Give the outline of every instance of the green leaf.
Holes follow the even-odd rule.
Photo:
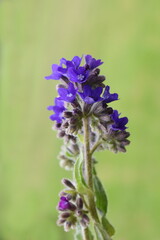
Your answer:
[[[74,177],[76,181],[77,185],[77,190],[81,193],[86,193],[89,189],[88,190],[86,184],[85,186],[85,181],[84,181],[82,169],[83,165],[83,158],[81,154],[78,159],[77,157],[77,159],[74,167]]]
[[[73,154],[72,154],[68,151],[66,149],[65,155],[70,158],[73,158]]]
[[[101,182],[97,176],[98,175],[95,175],[93,176],[94,186],[96,198],[96,205],[102,216],[105,216],[107,212],[108,202],[107,197],[105,191]]]
[[[90,230],[89,229],[90,240],[94,240],[94,236],[92,234]]]
[[[95,231],[97,239],[98,240],[111,240],[110,236],[107,234],[107,233],[99,223],[95,223],[94,226]]]
[[[76,231],[74,236],[74,240],[83,240],[82,226],[81,228],[80,224],[77,224],[76,227]],[[94,238],[89,228],[87,228],[87,234],[88,232],[87,238],[88,236],[87,240],[94,240]],[[84,232],[84,229],[83,230]]]
[[[103,237],[101,233],[97,227],[98,226],[94,226],[95,231],[97,240],[103,240]]]
[[[115,233],[115,229],[114,228],[107,219],[107,218],[103,216],[102,218],[102,222],[103,226],[109,235],[109,236],[113,236]]]

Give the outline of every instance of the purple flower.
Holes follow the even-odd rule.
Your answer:
[[[85,102],[88,104],[92,104],[96,102],[102,101],[104,99],[99,96],[101,95],[103,88],[101,87],[97,87],[96,89],[92,89],[89,85],[85,85],[83,89],[83,90],[82,94],[81,92],[78,92],[78,93],[84,101]]]
[[[76,69],[71,67],[71,68],[68,69],[68,71],[67,75],[70,81],[75,82],[82,83],[86,81],[89,74],[89,70],[88,72],[85,67],[80,67]]]
[[[128,123],[128,119],[127,117],[119,118],[120,115],[117,110],[114,110],[111,116],[111,117],[114,122],[114,123],[111,127],[111,129],[116,131],[117,130],[122,130],[122,131],[126,129],[127,127],[124,126]]]
[[[60,88],[59,87],[58,92],[60,96],[60,98],[58,99],[68,102],[73,102],[75,99],[77,90],[76,92],[76,88],[75,90],[74,85],[71,83],[69,83],[68,88],[69,89],[64,88]]]
[[[85,58],[86,63],[88,66],[90,70],[92,70],[97,67],[101,65],[102,64],[104,63],[102,62],[101,62],[100,58],[99,60],[96,60],[94,57],[93,59],[91,55],[86,55]]]
[[[56,119],[57,123],[61,123],[63,118],[62,114],[63,112],[66,108],[64,106],[64,102],[58,98],[55,98],[55,105],[53,106],[48,106],[48,107],[47,109],[51,111],[51,110],[54,111],[54,114],[51,115],[50,118],[52,121],[55,121]]]
[[[74,69],[78,68],[81,62],[81,58],[77,56],[76,56],[70,61],[69,61],[64,58],[63,57],[60,61],[60,65],[58,69],[58,71],[63,72],[65,74],[66,74],[69,68],[76,68]],[[62,66],[65,65],[65,67]]]
[[[105,103],[109,103],[113,101],[118,100],[118,94],[116,93],[110,94],[109,89],[110,91],[110,87],[108,86],[106,86],[103,94],[104,101]]]
[[[48,76],[45,77],[46,80],[54,79],[55,80],[59,80],[61,78],[62,74],[59,70],[58,71],[59,66],[60,65],[54,64],[52,66],[52,74]]]
[[[68,210],[70,209],[70,203],[67,199],[66,197],[62,196],[60,199],[60,201],[58,205],[58,209],[61,211]]]
[[[81,58],[77,56],[76,56],[70,61],[69,61],[64,58],[60,59],[60,65],[54,64],[52,66],[52,74],[48,76],[47,76],[44,78],[48,80],[50,79],[59,80],[61,77],[66,76],[67,72],[69,68],[78,68],[81,62]]]

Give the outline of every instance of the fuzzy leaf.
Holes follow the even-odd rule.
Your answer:
[[[101,233],[97,227],[95,225],[94,227],[95,231],[97,240],[103,240],[103,237]]]
[[[89,237],[90,238],[86,240],[94,240],[94,238],[92,234],[92,233],[88,227]]]
[[[88,190],[89,192],[89,190],[85,184],[85,183],[82,170],[83,164],[83,156],[82,158],[81,154],[79,158],[77,158],[74,168],[74,177],[76,181],[77,185],[77,190],[81,193],[85,194]]]
[[[66,149],[65,155],[70,158],[73,158],[75,156],[73,154]]]
[[[99,223],[95,223],[94,226],[95,231],[97,239],[98,240],[111,240],[110,236],[107,234],[107,233]]]
[[[107,219],[107,218],[103,216],[102,218],[102,222],[103,226],[109,235],[109,236],[113,236],[115,233],[115,229],[114,228]]]
[[[98,175],[95,175],[93,176],[94,186],[96,198],[96,205],[102,216],[105,216],[107,212],[108,202],[107,197],[105,191],[101,182],[97,176]]]
[[[74,236],[74,240],[83,240],[82,228],[81,228],[80,224],[77,224],[76,229],[75,235]],[[88,239],[86,240],[94,240],[94,238],[89,228],[87,228],[88,234]],[[84,229],[83,230],[84,232]]]

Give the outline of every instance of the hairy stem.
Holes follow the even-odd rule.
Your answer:
[[[85,174],[86,182],[91,191],[93,191],[93,176],[92,155],[90,153],[90,137],[89,130],[90,132],[89,125],[89,120],[88,118],[84,118],[83,120],[84,134],[84,160]],[[90,213],[92,217],[95,222],[99,222],[99,220],[95,204],[94,195],[89,193],[88,194],[88,201]]]
[[[94,152],[103,142],[104,141],[101,140],[97,141],[97,143],[95,143],[95,144],[92,148],[90,152],[90,154],[91,156]]]

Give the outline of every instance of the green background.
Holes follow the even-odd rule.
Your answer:
[[[62,177],[68,177],[72,175],[60,168],[57,158],[61,143],[56,137],[56,133],[51,130],[52,124],[48,117],[50,113],[46,110],[46,106],[51,105],[56,94],[55,87],[57,81],[45,81],[44,76],[51,74],[51,64],[57,63],[62,56],[70,60],[74,55],[91,54],[96,58],[101,58],[105,63],[101,68],[101,73],[107,76],[107,82],[111,87],[112,92],[119,92],[120,100],[111,105],[118,109],[123,115],[129,117],[129,128],[132,142],[126,154],[121,153],[116,155],[107,151],[95,154],[99,160],[98,171],[99,175],[107,190],[109,201],[109,218],[116,229],[114,240],[160,240],[160,234],[160,175],[160,159],[159,155],[160,143],[160,118],[159,101],[160,81],[159,77],[160,61],[160,0],[109,0],[62,0],[58,1],[52,0],[30,0],[26,1],[20,0],[0,0],[0,6],[0,133],[1,141],[0,186],[0,240],[67,240],[72,239],[71,233],[64,233],[62,228],[56,226],[57,213],[55,208],[58,201],[58,193],[63,187],[60,182]]]

